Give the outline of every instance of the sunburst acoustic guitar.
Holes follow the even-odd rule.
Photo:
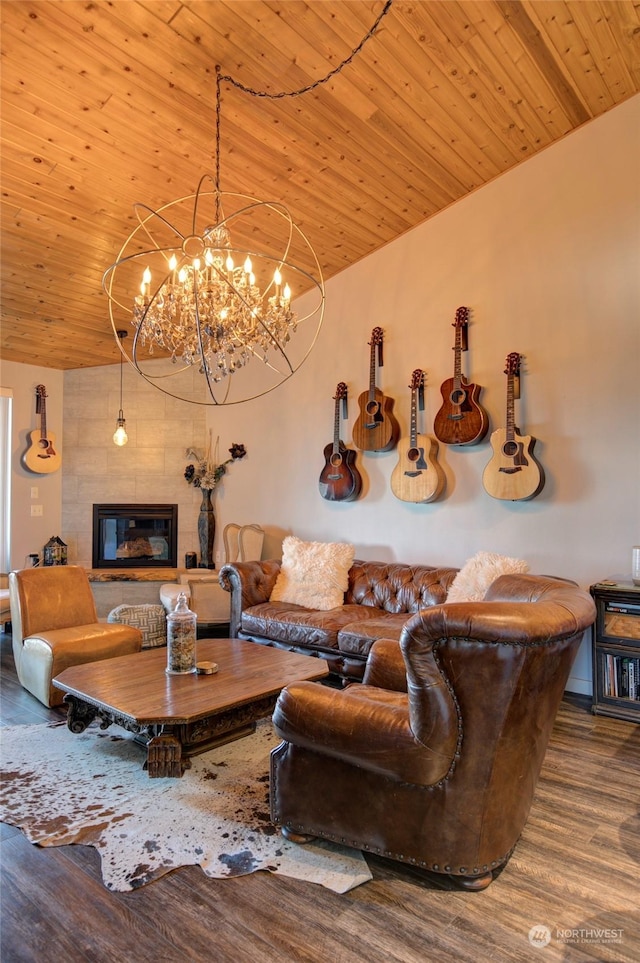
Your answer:
[[[36,413],[40,419],[40,427],[29,434],[29,445],[23,456],[24,467],[33,472],[40,473],[51,473],[59,469],[61,462],[61,458],[55,447],[55,435],[47,431],[46,408],[46,400],[47,394],[45,386],[41,384],[36,387]]]
[[[491,434],[491,445],[494,453],[483,474],[483,485],[487,493],[497,499],[516,501],[532,499],[542,490],[544,483],[544,471],[532,453],[536,439],[529,435],[521,435],[515,425],[514,406],[515,398],[520,396],[519,389],[520,368],[521,356],[513,351],[507,356],[505,372],[507,379],[506,427],[497,429]]]
[[[480,442],[486,434],[489,426],[488,414],[479,403],[481,386],[466,381],[461,371],[461,353],[468,349],[468,309],[460,306],[456,312],[454,327],[455,331],[454,356],[454,376],[443,383],[441,388],[443,403],[434,420],[434,433],[440,442],[449,445],[472,445]]]
[[[393,413],[394,400],[384,395],[376,384],[376,348],[379,368],[383,366],[383,328],[375,327],[372,332],[370,344],[370,382],[368,391],[361,393],[358,400],[360,412],[353,429],[353,440],[356,447],[364,451],[387,451],[395,447],[400,433],[398,422]]]
[[[437,460],[438,442],[430,436],[417,433],[417,409],[424,410],[424,370],[417,369],[412,373],[411,384],[410,435],[408,439],[401,439],[398,445],[398,462],[392,473],[390,483],[393,494],[401,500],[416,503],[426,503],[436,500],[443,491],[445,484],[445,475]]]
[[[343,416],[347,418],[347,386],[343,381],[336,386],[334,414],[334,440],[324,448],[325,466],[320,474],[319,483],[319,489],[322,497],[331,501],[349,501],[354,500],[360,495],[362,487],[362,479],[359,471],[355,464],[357,453],[354,449],[347,448],[340,439],[340,409],[342,404]]]

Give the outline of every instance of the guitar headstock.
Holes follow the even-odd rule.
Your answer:
[[[412,374],[411,378],[411,382],[409,386],[411,390],[417,390],[424,386],[425,378],[424,371],[421,369],[415,369]]]
[[[372,331],[371,336],[371,340],[369,343],[372,347],[381,345],[383,341],[383,329],[377,325]]]
[[[504,373],[510,376],[519,376],[521,356],[518,352],[511,352],[506,359],[506,367]]]
[[[461,327],[465,326],[468,322],[469,311],[467,307],[461,306],[456,310],[455,321],[453,325],[455,327]]]
[[[36,393],[38,398],[46,398],[47,396],[46,387],[41,384],[36,387]]]
[[[335,395],[334,396],[334,400],[338,401],[346,398],[348,393],[348,389],[346,383],[342,382],[339,382],[336,387]]]

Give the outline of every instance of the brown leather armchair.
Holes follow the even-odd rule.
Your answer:
[[[288,838],[302,842],[314,835],[450,876],[467,889],[484,889],[492,880],[494,871],[506,863],[525,825],[555,717],[582,635],[595,619],[594,600],[571,582],[539,576],[509,575],[496,579],[482,602],[444,604],[421,610],[407,621],[399,642],[381,639],[374,644],[368,659],[363,683],[340,690],[303,682],[288,686],[280,695],[272,721],[284,742],[273,750],[271,760],[271,818]]]
[[[48,707],[63,703],[64,693],[52,686],[52,679],[69,666],[111,658],[140,651],[142,644],[141,630],[128,625],[99,623],[93,595],[86,571],[78,566],[54,566],[13,571],[9,576],[13,652],[18,678],[22,686]]]

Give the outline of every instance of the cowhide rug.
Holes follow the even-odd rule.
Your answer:
[[[362,853],[319,840],[302,846],[287,842],[269,820],[269,750],[278,743],[269,719],[259,724],[256,733],[196,757],[181,779],[149,778],[143,768],[144,752],[123,729],[114,726],[104,732],[94,725],[78,736],[71,733],[64,723],[0,728],[0,757],[3,765],[0,793],[0,820],[20,828],[31,842],[45,847],[76,843],[95,847],[100,854],[103,880],[108,889],[121,892],[136,889],[178,867],[197,863],[210,878],[236,877],[261,870],[322,884],[340,894],[372,878]]]

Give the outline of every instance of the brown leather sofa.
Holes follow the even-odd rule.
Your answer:
[[[449,568],[354,560],[348,576],[348,587],[343,606],[326,611],[317,611],[290,603],[268,601],[280,570],[280,560],[267,560],[224,565],[220,572],[220,584],[231,593],[230,636],[321,657],[327,661],[331,672],[349,680],[362,680],[368,653],[377,638],[398,638],[408,617],[420,609],[444,602],[450,585],[458,570]]]
[[[303,682],[290,685],[280,694],[272,720],[283,743],[273,751],[271,761],[271,818],[289,838],[300,842],[314,835],[450,876],[467,889],[482,889],[490,883],[496,870],[506,863],[525,826],[553,724],[582,635],[596,617],[593,599],[571,582],[532,575],[503,575],[493,583],[482,602],[445,604],[422,609],[407,621],[399,642],[379,639],[370,651],[363,683],[342,690]]]

